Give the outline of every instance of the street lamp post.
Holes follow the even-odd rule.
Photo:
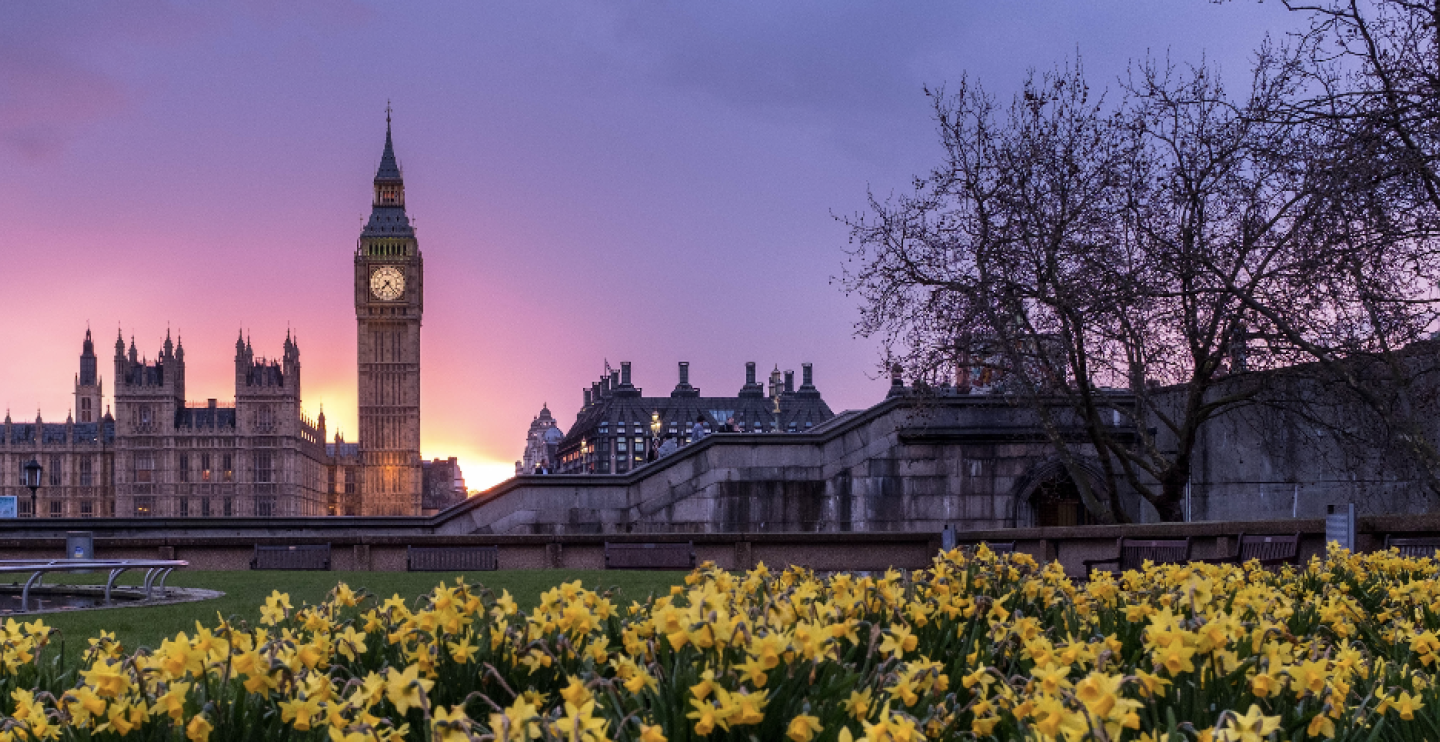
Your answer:
[[[33,458],[23,466],[23,475],[24,485],[31,491],[31,503],[32,505],[30,517],[37,517],[37,491],[40,486],[43,468],[37,460]]]
[[[661,423],[658,411],[652,411],[650,426],[652,437],[650,450],[654,458],[650,460],[658,459],[659,453]]]

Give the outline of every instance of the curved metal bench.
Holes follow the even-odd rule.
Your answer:
[[[188,567],[188,562],[183,560],[89,560],[55,559],[51,560],[0,560],[0,574],[31,574],[22,587],[21,600],[21,612],[28,612],[29,596],[32,588],[41,585],[44,574],[51,572],[72,572],[97,570],[109,570],[109,575],[103,590],[105,605],[113,605],[112,592],[116,581],[121,574],[132,569],[146,569],[142,583],[146,600],[151,599],[157,586],[161,594],[165,594],[165,581],[175,568]]]

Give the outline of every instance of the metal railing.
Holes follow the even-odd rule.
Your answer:
[[[151,599],[157,587],[161,595],[165,595],[165,581],[175,568],[189,567],[188,562],[183,560],[99,560],[53,559],[49,560],[0,560],[0,574],[30,574],[22,589],[21,600],[21,612],[28,612],[29,596],[32,588],[40,585],[44,574],[50,572],[74,572],[96,570],[110,570],[104,589],[104,605],[113,605],[112,593],[116,580],[122,573],[134,569],[146,569],[142,584],[146,600]]]

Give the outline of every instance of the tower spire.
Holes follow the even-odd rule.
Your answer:
[[[394,149],[391,120],[392,109],[387,101],[385,142],[380,163],[373,181],[374,195],[371,214],[362,232],[362,237],[414,238],[413,226],[405,212],[405,192],[402,172]],[[394,245],[384,245],[381,250],[392,249]]]
[[[381,161],[375,177],[376,183],[393,181],[396,182],[401,181],[402,175],[394,152],[391,122],[391,108],[387,100],[386,119],[386,137]]]

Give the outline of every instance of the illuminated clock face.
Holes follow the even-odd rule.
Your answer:
[[[391,301],[398,299],[404,292],[405,282],[403,273],[395,267],[389,266],[384,266],[375,270],[371,275],[370,286],[372,293],[375,297],[382,300]]]

